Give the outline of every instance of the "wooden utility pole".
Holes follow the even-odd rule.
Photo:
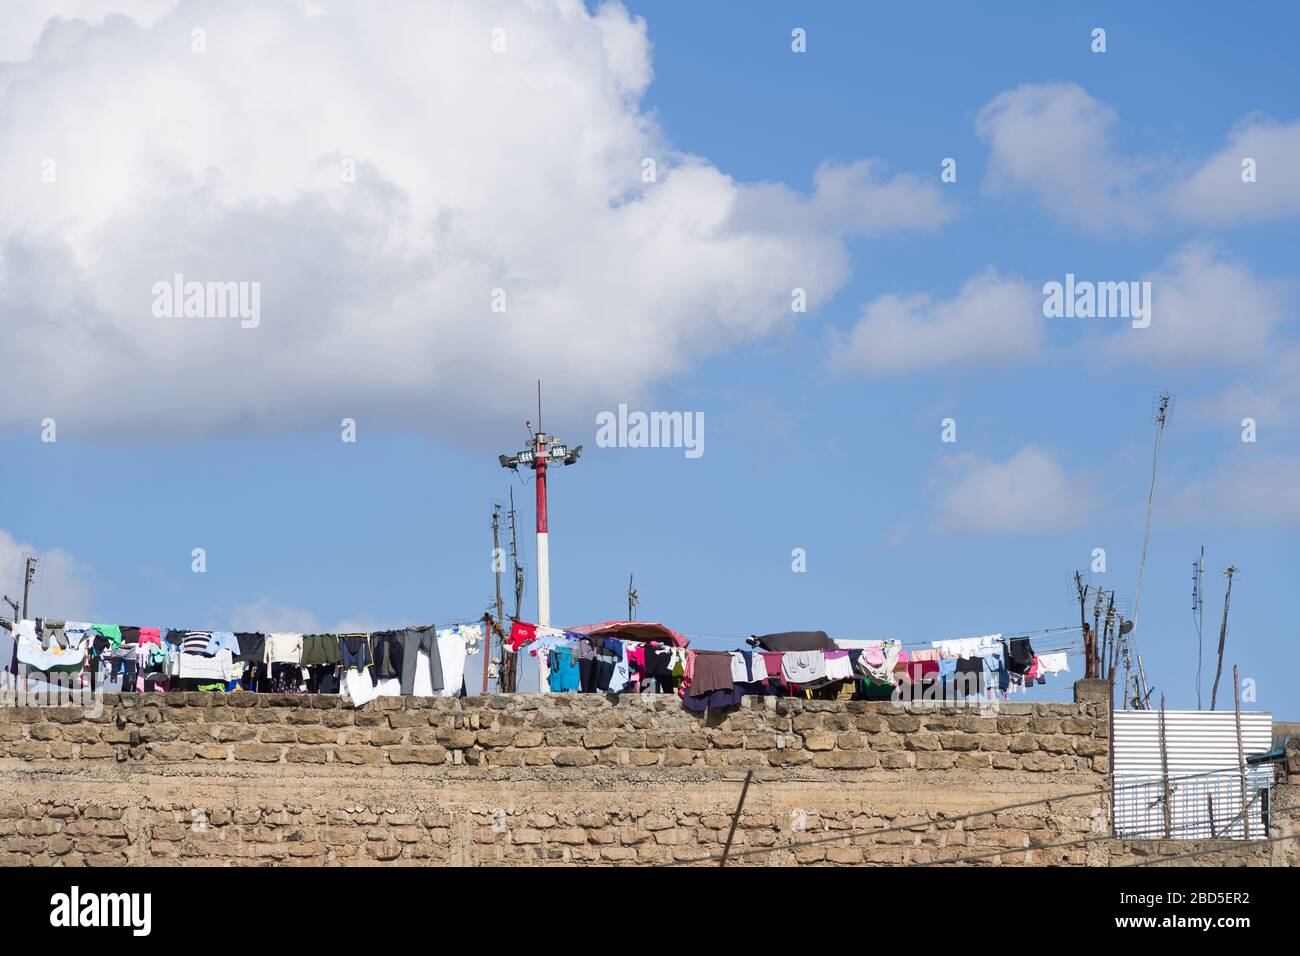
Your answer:
[[[1216,710],[1217,690],[1220,681],[1226,637],[1226,632],[1233,575],[1239,570],[1236,566],[1230,564],[1225,570],[1227,577],[1227,583],[1218,649],[1218,658],[1215,677],[1212,689],[1211,704],[1211,711]]]
[[[1114,600],[1115,596],[1113,589],[1110,594],[1104,625],[1105,633],[1102,656],[1102,662],[1105,672],[1100,676],[1107,677],[1112,669],[1110,658],[1115,626]]]
[[[489,687],[491,651],[493,634],[493,621],[489,613],[485,612],[482,621],[484,632],[483,665],[481,689],[480,693],[486,695]]]
[[[1243,826],[1245,839],[1250,840],[1250,817],[1249,813],[1250,801],[1247,785],[1247,776],[1241,725],[1240,692],[1240,684],[1237,665],[1233,666],[1234,689],[1234,705],[1237,748],[1239,763]]]
[[[1128,711],[1130,700],[1130,672],[1131,660],[1127,648],[1123,656],[1124,668],[1124,690],[1125,694],[1124,709]]]
[[[37,559],[33,556],[28,556],[24,562],[24,579],[22,605],[22,620],[28,620],[29,591],[31,584],[35,576],[36,564]]]
[[[502,659],[498,666],[498,684],[500,688],[503,673],[504,655],[504,641],[499,638],[504,633],[503,620],[503,603],[501,591],[501,574],[503,567],[503,557],[499,544],[499,534],[500,504],[494,502],[492,516],[493,563],[495,582],[496,631],[502,647]],[[487,692],[489,673],[488,664],[491,654],[493,631],[490,621],[485,621],[486,637],[483,688],[483,693]]]
[[[627,621],[635,621],[634,610],[639,603],[639,595],[633,585],[633,575],[630,574],[627,594],[628,606],[628,612]]]
[[[1092,656],[1093,672],[1092,677],[1100,677],[1100,662],[1101,618],[1103,592],[1099,587],[1096,592],[1092,630],[1093,640],[1093,651]]]
[[[1137,657],[1138,669],[1140,702],[1138,709],[1146,710],[1149,709],[1149,700],[1151,692],[1147,684],[1145,673],[1143,657],[1139,654]]]
[[[524,575],[518,561],[516,513],[512,487],[509,496],[510,508],[509,512],[511,537],[510,554],[514,578],[514,612],[512,620],[519,621],[524,587]],[[502,659],[500,685],[503,693],[513,693],[517,691],[518,671],[518,655],[506,652],[504,638],[502,644]]]
[[[1165,698],[1162,693],[1160,701],[1159,722],[1159,741],[1162,771],[1164,820],[1164,839],[1170,839],[1172,830],[1172,818],[1171,791],[1169,779],[1165,719]]]
[[[1080,619],[1083,636],[1085,656],[1085,678],[1091,678],[1095,676],[1095,638],[1090,632],[1086,617],[1086,598],[1087,590],[1083,584],[1080,572],[1076,571],[1074,576],[1080,609]]]

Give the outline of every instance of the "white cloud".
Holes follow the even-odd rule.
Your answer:
[[[868,303],[861,318],[845,338],[832,337],[831,365],[840,370],[882,375],[970,363],[998,365],[1035,358],[1040,352],[1043,324],[1042,300],[1034,288],[1023,282],[1000,277],[991,269],[969,280],[953,298],[939,301],[925,294],[887,294]]]
[[[1171,206],[1180,215],[1189,220],[1219,225],[1241,222],[1255,222],[1300,215],[1300,122],[1282,124],[1256,116],[1230,132],[1227,144],[1221,151],[1208,159],[1185,180],[1175,187],[1170,197]],[[1255,159],[1256,182],[1242,182],[1242,161],[1247,158]]]
[[[227,626],[230,630],[267,633],[276,632],[322,633],[318,617],[311,611],[276,602],[265,596],[252,603],[237,607],[231,612]]]
[[[449,4],[392,0],[381,17],[362,5],[321,0],[314,5],[278,3],[183,4],[147,28],[125,19],[48,24],[33,58],[0,71],[0,295],[10,372],[0,385],[0,425],[56,416],[65,429],[197,434],[228,428],[334,426],[343,417],[472,433],[486,421],[516,421],[537,376],[564,385],[547,395],[551,421],[630,398],[709,355],[791,327],[791,289],[805,288],[811,309],[826,301],[848,276],[845,236],[940,225],[950,215],[933,183],[883,175],[876,163],[823,167],[806,197],[782,185],[737,183],[705,160],[675,152],[639,102],[653,73],[646,25],[615,4],[591,13],[577,0]],[[188,280],[260,282],[261,327],[245,330],[233,319],[159,319],[152,316],[153,285],[180,272]],[[658,182],[642,184],[643,158],[657,160]],[[191,52],[191,30],[206,30],[206,53]],[[492,29],[505,30],[506,53],[490,52]],[[505,289],[506,314],[490,310],[495,288]],[[56,162],[57,182],[41,182],[45,159]],[[355,158],[356,182],[343,182],[342,163]]]
[[[1136,329],[1121,319],[1120,329],[1104,338],[1103,354],[1114,361],[1138,360],[1172,364],[1245,364],[1269,358],[1275,346],[1275,334],[1291,317],[1292,283],[1257,278],[1242,264],[1217,255],[1210,246],[1195,241],[1179,249],[1158,269],[1140,278],[1151,283],[1150,326]],[[1108,276],[1116,282],[1126,277]]]
[[[125,15],[146,26],[151,25],[177,5],[180,0],[5,0],[0,19],[0,63],[28,60],[32,56],[44,30],[52,18],[77,19],[98,25],[109,15]]]
[[[1029,192],[1057,218],[1094,232],[1142,229],[1160,218],[1169,216],[1199,224],[1223,225],[1291,217],[1300,212],[1300,121],[1286,124],[1258,115],[1249,117],[1230,132],[1225,147],[1212,156],[1184,167],[1165,157],[1120,153],[1114,146],[1117,113],[1075,83],[1027,84],[1001,93],[980,111],[975,128],[990,148],[987,187],[994,192]],[[1242,183],[1242,159],[1255,159],[1257,182]]]
[[[990,148],[988,186],[995,191],[1028,191],[1052,214],[1093,231],[1143,227],[1149,213],[1134,191],[1146,165],[1146,160],[1115,156],[1112,145],[1112,129],[1118,119],[1114,112],[1074,83],[1026,84],[1000,94],[982,109],[976,120],[976,131]]]
[[[39,555],[38,583],[30,590],[28,615],[80,621],[94,620],[94,590],[89,580],[89,569],[67,552],[57,548],[42,550],[30,543],[18,541],[8,532],[0,528],[0,579],[5,582],[0,591],[21,604],[24,555],[30,553]],[[7,617],[13,612],[7,605],[0,609],[0,613]]]
[[[1049,452],[1029,444],[1004,461],[994,461],[967,454],[945,463],[932,483],[935,505],[934,526],[937,531],[952,533],[1028,533],[1061,531],[1076,527],[1092,509],[1094,496],[1091,487],[1085,481],[1071,477]]]
[[[1171,517],[1183,523],[1194,526],[1216,525],[1238,529],[1245,527],[1273,529],[1300,525],[1300,456],[1293,454],[1267,454],[1257,445],[1244,444],[1217,471],[1207,477],[1186,482],[1173,493],[1170,508]]]
[[[1238,383],[1214,393],[1193,399],[1189,404],[1189,412],[1196,419],[1239,427],[1244,418],[1254,418],[1258,430],[1266,434],[1275,429],[1300,423],[1300,349],[1292,345],[1277,348],[1262,366],[1254,370],[1249,380]]]
[[[230,630],[255,632],[324,633],[352,633],[369,632],[387,627],[399,627],[414,622],[401,622],[395,621],[377,622],[369,618],[357,617],[344,619],[324,627],[319,617],[312,611],[277,602],[268,597],[263,597],[252,603],[236,607],[228,616],[227,626]]]

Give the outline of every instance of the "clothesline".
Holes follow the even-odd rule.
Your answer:
[[[1074,631],[1082,631],[1082,625],[1069,625],[1065,626],[1032,630],[1015,630],[1003,629],[1000,633],[1008,637],[1032,636],[1053,633],[1062,633]],[[736,641],[745,642],[753,635],[696,633],[681,630],[683,635],[691,639],[692,643],[696,641]],[[922,641],[904,641],[899,644],[904,648],[914,647],[921,648],[931,648],[933,643],[932,639]],[[840,634],[839,640],[885,640],[881,638],[852,638]],[[959,640],[963,638],[939,638],[933,640]]]
[[[482,652],[483,620],[441,627],[431,624],[363,633],[242,632],[169,629],[36,618],[16,622],[0,636],[0,667],[26,683],[33,674],[39,685],[56,681],[61,685],[96,690],[174,691],[181,690],[218,691],[244,690],[281,693],[339,693],[344,685],[355,703],[377,696],[452,696],[463,691],[466,657]]]
[[[514,621],[508,639],[510,650],[538,657],[540,676],[552,691],[617,694],[650,686],[681,696],[684,708],[695,711],[736,706],[745,695],[853,694],[855,699],[878,699],[895,691],[952,694],[952,699],[1013,694],[1069,670],[1070,640],[1059,646],[1069,628],[1053,629],[1052,647],[1033,648],[1027,635],[1004,639],[1001,634],[933,642],[925,649],[904,650],[900,641],[834,641],[824,631],[769,634],[749,642],[759,648],[719,650],[681,646],[681,634],[658,625],[643,625],[666,633],[659,640],[637,631],[632,624],[610,624],[598,632],[588,633]]]

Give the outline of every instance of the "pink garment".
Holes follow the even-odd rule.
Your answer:
[[[906,666],[907,675],[909,679],[914,682],[920,682],[925,677],[938,674],[939,668],[938,661],[924,660],[914,660]]]
[[[149,644],[161,646],[160,628],[152,627],[143,627],[139,629],[139,638],[138,645],[143,646]]]
[[[778,677],[782,685],[786,684],[783,674],[782,664],[783,662],[783,654],[779,652],[759,652],[762,656],[767,673]]]
[[[645,646],[639,644],[634,646],[629,646],[628,654],[628,658],[638,678],[640,674],[644,674],[645,670]]]

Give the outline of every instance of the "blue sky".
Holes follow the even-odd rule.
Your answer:
[[[507,22],[512,55],[567,87],[620,90],[594,120],[572,110],[554,116],[557,132],[526,131],[538,177],[503,206],[439,194],[404,169],[415,141],[338,144],[378,170],[388,191],[368,195],[374,219],[456,208],[496,263],[527,255],[529,280],[605,326],[540,312],[536,348],[511,348],[520,328],[465,332],[452,363],[425,370],[418,320],[389,326],[422,287],[405,271],[350,250],[373,219],[339,221],[315,181],[290,188],[253,146],[246,178],[201,132],[175,149],[224,172],[229,192],[197,204],[202,189],[150,173],[176,218],[150,218],[156,197],[110,179],[174,158],[147,118],[135,120],[146,146],[85,172],[87,195],[117,197],[88,214],[84,203],[54,214],[38,186],[7,201],[0,305],[20,366],[0,421],[5,591],[17,588],[19,553],[52,554],[35,613],[169,627],[376,627],[479,615],[492,595],[490,507],[513,486],[529,573],[524,619],[533,619],[532,484],[496,464],[498,452],[518,452],[542,378],[548,430],[585,450],[551,485],[552,610],[567,625],[623,616],[628,573],[635,573],[643,616],[733,646],[742,634],[823,628],[835,636],[911,641],[1064,628],[1079,620],[1069,577],[1106,549],[1106,572],[1089,575],[1131,611],[1149,482],[1155,395],[1175,395],[1158,480],[1137,633],[1149,678],[1171,707],[1195,706],[1196,634],[1191,623],[1191,564],[1206,547],[1205,679],[1207,705],[1226,564],[1243,569],[1234,586],[1226,662],[1254,682],[1256,708],[1300,720],[1283,678],[1297,631],[1289,601],[1300,566],[1295,13],[1287,4],[1252,8],[1250,15],[1208,5],[1097,4],[1087,13],[1042,5],[628,4],[594,46],[587,20],[515,24],[508,4],[473,28]],[[580,210],[592,169],[570,160],[594,142],[653,142],[665,186],[699,164],[744,187],[738,206],[775,253],[760,274],[715,264],[713,235],[685,260],[649,247],[643,281],[590,291],[600,268],[537,222],[550,194]],[[121,42],[151,57],[172,29],[187,38],[199,4],[147,3],[130,28],[91,17],[74,39],[100,71],[55,74],[67,24],[0,67],[0,163],[41,155],[56,134],[41,135],[27,101],[52,103],[59,125],[77,124],[64,83],[130,82]],[[105,274],[151,256],[145,277],[203,273],[255,262],[267,291],[263,330],[223,330],[214,340],[113,352],[93,338],[123,313]],[[1123,319],[1045,319],[1041,286],[1068,273],[1099,281],[1153,280],[1154,313],[1149,329]],[[488,128],[496,101],[472,58],[446,128],[427,111],[409,122],[464,139],[446,156],[431,145],[430,166],[459,183],[461,156],[491,165],[511,145]],[[596,446],[595,415],[625,401],[634,408],[703,412],[706,453]],[[313,354],[309,326],[276,331],[276,309],[358,307],[336,318],[374,335],[351,345],[357,376]],[[817,170],[872,160],[872,182],[895,182],[894,212],[862,184],[818,192]],[[810,277],[807,315],[762,312],[794,283],[756,289],[783,261]],[[253,107],[233,110],[236,138],[265,127]],[[1258,151],[1258,182],[1221,172]],[[98,238],[65,254],[45,240],[81,232]],[[490,318],[457,312],[438,321],[480,330]],[[981,275],[1000,289],[992,304],[968,285]],[[43,408],[57,421],[58,441],[41,441]],[[1068,699],[1063,680],[1033,692],[1040,699]],[[1040,648],[1077,643],[1077,634],[1042,634]],[[940,161],[957,159],[957,182],[939,182]],[[1106,28],[1107,52],[1090,52],[1090,30]],[[790,30],[807,29],[807,53],[791,52]],[[1258,441],[1242,442],[1240,419],[1257,419]],[[205,548],[208,571],[191,573],[191,549]],[[355,443],[339,441],[344,416],[357,420]],[[281,76],[278,96],[290,104],[301,89]],[[955,419],[957,441],[940,442],[941,419]],[[226,243],[245,219],[255,221],[241,243]],[[805,573],[791,569],[792,549],[808,555]],[[220,20],[203,20],[221,54]]]

